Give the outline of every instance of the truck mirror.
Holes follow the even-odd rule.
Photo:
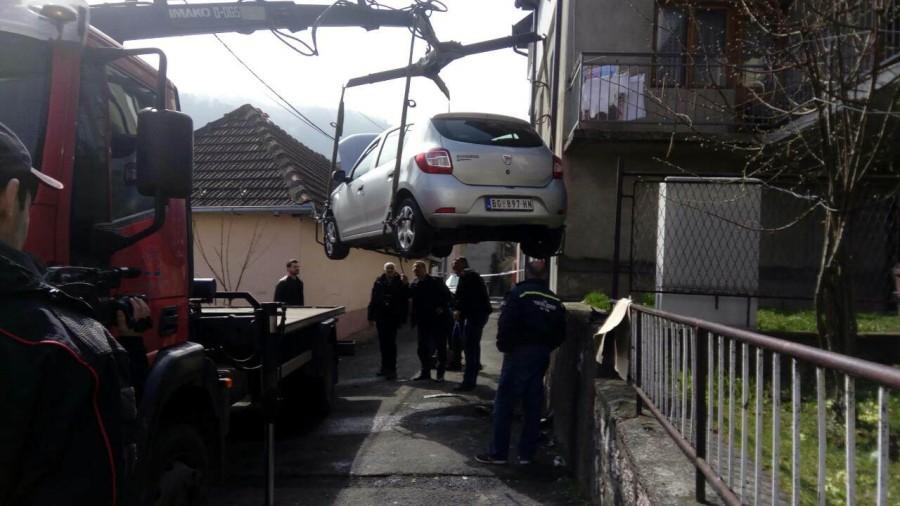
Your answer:
[[[138,115],[137,150],[137,184],[139,192],[143,195],[165,198],[186,198],[190,196],[192,185],[193,155],[193,122],[189,116],[180,112],[168,110],[144,109]]]
[[[334,182],[338,185],[347,181],[347,173],[343,170],[337,170],[333,172],[332,178]]]

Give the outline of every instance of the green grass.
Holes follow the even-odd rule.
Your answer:
[[[770,309],[759,309],[757,313],[758,329],[763,332],[769,331],[788,332],[817,332],[816,325],[815,312],[811,310],[797,311],[790,312]],[[900,318],[895,314],[857,313],[858,333],[900,333]]]
[[[598,309],[605,311],[609,311],[611,308],[611,299],[605,293],[598,291],[592,291],[585,296],[582,302]]]
[[[875,504],[877,439],[877,401],[875,388],[857,382],[856,457],[856,494],[857,504]],[[808,387],[801,401],[799,421],[800,447],[800,505],[816,505],[818,457],[817,400]],[[845,426],[842,408],[830,398],[826,403],[826,504],[845,504],[845,459],[844,449]],[[792,407],[789,390],[783,390],[781,395],[779,481],[782,493],[789,499],[791,493]],[[897,430],[900,425],[900,397],[895,393],[889,399],[888,408],[891,431],[891,463],[888,471],[889,481],[888,488],[889,504],[900,504],[900,480],[891,477],[900,476],[900,464],[895,453],[900,440]],[[771,384],[764,389],[762,415],[763,468],[762,479],[767,483],[771,481],[773,420]],[[751,380],[748,411],[748,454],[752,459],[755,452],[755,382]],[[735,379],[735,398],[737,405],[735,411],[735,455],[739,455],[741,417],[740,412],[741,380]],[[728,413],[727,408],[728,396],[726,383],[724,425],[716,428],[716,415],[712,424],[714,439],[718,430],[722,431],[723,447],[727,448]],[[752,494],[752,467],[747,471],[751,478],[748,492]],[[782,386],[789,385],[789,378],[782,377]],[[707,458],[712,464],[716,457],[714,453]],[[717,387],[715,383],[713,397],[717,399]]]

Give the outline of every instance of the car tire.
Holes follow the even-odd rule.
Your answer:
[[[398,204],[394,220],[393,231],[395,250],[402,258],[416,258],[424,256],[429,250],[429,245],[432,235],[432,229],[425,220],[416,202],[411,198],[405,198]]]
[[[431,251],[431,255],[438,258],[446,258],[452,253],[453,245],[442,245],[440,246],[436,246],[432,247]]]
[[[324,235],[323,242],[326,257],[332,260],[341,260],[347,257],[349,253],[349,247],[341,242],[339,233],[336,221],[333,216],[328,216],[325,220],[323,224]]]
[[[556,230],[548,230],[531,235],[520,243],[522,251],[525,255],[534,258],[547,258],[556,255],[561,245],[563,236],[561,228]]]
[[[157,505],[206,505],[211,473],[210,453],[197,427],[184,423],[175,423],[163,427],[157,438],[157,442],[153,449],[150,464],[151,491],[150,504]]]

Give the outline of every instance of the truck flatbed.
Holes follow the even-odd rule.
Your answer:
[[[310,306],[296,307],[286,307],[287,315],[286,313],[285,333],[289,333],[306,328],[345,313],[345,306],[339,306],[320,307]],[[253,314],[253,307],[210,307],[204,306],[202,309],[202,314],[221,316],[230,314],[241,315]]]

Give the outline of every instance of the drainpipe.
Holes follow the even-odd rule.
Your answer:
[[[554,86],[551,97],[551,110],[550,114],[551,118],[551,147],[555,154],[562,154],[556,150],[559,137],[557,134],[558,127],[557,118],[559,103],[560,74],[561,48],[562,32],[563,0],[557,0],[556,4],[555,21],[554,61],[552,74]]]

